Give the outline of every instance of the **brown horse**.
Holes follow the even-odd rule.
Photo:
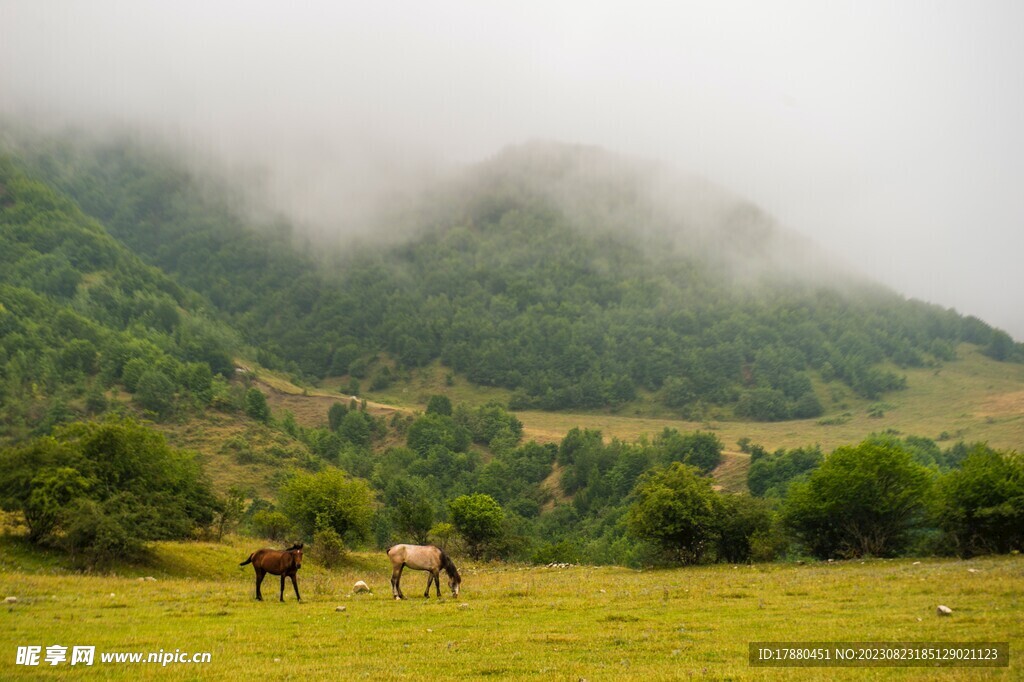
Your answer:
[[[256,576],[256,599],[262,601],[261,584],[267,573],[281,576],[280,601],[284,601],[283,596],[286,576],[291,578],[297,600],[301,600],[297,586],[296,573],[301,566],[303,544],[299,543],[283,551],[263,548],[253,553],[244,561],[238,565],[242,566],[252,563]]]
[[[440,598],[440,589],[439,572],[444,569],[449,577],[449,585],[454,598],[458,598],[461,581],[461,577],[455,565],[444,551],[433,545],[418,545],[398,544],[386,550],[393,567],[391,582],[393,595],[396,600],[405,599],[400,587],[400,580],[403,569],[407,566],[412,569],[429,571],[429,575],[424,597],[429,598],[431,584],[435,585],[438,598]]]

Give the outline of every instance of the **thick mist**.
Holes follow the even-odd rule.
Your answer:
[[[782,225],[789,244],[815,243],[841,261],[903,293],[976,315],[1024,340],[1024,270],[1017,262],[1024,251],[1024,137],[1024,48],[1015,33],[1024,22],[1024,6],[1014,2],[783,3],[558,3],[552,7],[504,3],[395,3],[382,6],[307,2],[296,6],[267,2],[92,2],[9,0],[0,4],[0,113],[46,126],[130,130],[186,148],[199,166],[225,169],[261,200],[287,213],[309,232],[330,236],[377,233],[381,206],[395,215],[458,168],[476,167],[509,146],[540,138],[603,148],[627,159],[651,181],[630,190],[658,198],[653,205],[686,209],[681,230],[699,230],[713,238],[723,221],[734,232],[750,231],[751,261],[794,260],[792,246],[773,240],[770,254],[755,235]],[[679,217],[666,207],[666,215],[631,216],[633,225],[664,224]],[[572,194],[560,197],[584,219],[595,207]],[[813,248],[800,252],[808,267],[829,262]],[[614,185],[615,173],[593,168],[595,182]],[[740,198],[733,213],[719,211],[721,196]]]

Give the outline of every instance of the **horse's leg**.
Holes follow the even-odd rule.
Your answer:
[[[293,571],[290,576],[296,596],[297,600],[301,602],[301,599],[297,585],[297,580],[296,575]]]
[[[439,571],[435,571],[433,574],[434,583],[436,590],[436,595],[439,599],[441,596]]]
[[[435,576],[433,572],[428,569],[428,579],[424,596],[425,598],[429,598],[429,594],[431,585],[434,580],[435,580]]]
[[[283,602],[283,594],[285,586],[286,576],[283,572],[280,577],[280,601]]]
[[[392,581],[393,595],[398,600],[405,599],[400,587],[400,582],[404,566],[404,563],[393,569]]]
[[[261,584],[266,574],[264,570],[256,568],[256,599],[262,601]]]

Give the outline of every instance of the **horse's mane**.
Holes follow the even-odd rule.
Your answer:
[[[440,556],[441,568],[447,572],[448,576],[452,579],[461,581],[461,577],[455,565],[448,555],[442,550],[440,550]]]

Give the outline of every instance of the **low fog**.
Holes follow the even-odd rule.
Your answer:
[[[0,1],[0,114],[58,128],[128,129],[178,144],[201,159],[234,171],[309,230],[326,234],[364,229],[372,207],[511,146],[538,139],[599,147],[632,159],[646,159],[694,179],[688,190],[709,182],[759,207],[754,219],[773,221],[809,239],[856,269],[904,294],[973,314],[1024,340],[1024,269],[1018,263],[1024,251],[1024,136],[1024,44],[1015,35],[1024,23],[1024,5],[1014,2],[819,2],[553,3],[402,3],[134,2]]]

